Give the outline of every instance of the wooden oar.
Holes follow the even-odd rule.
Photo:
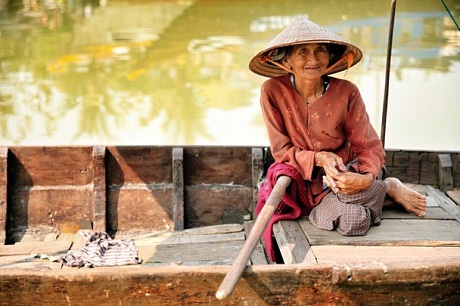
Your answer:
[[[290,177],[284,176],[280,176],[276,183],[263,208],[257,218],[240,252],[224,279],[216,293],[216,298],[222,300],[229,296],[233,291],[240,277],[247,265],[250,258],[268,223],[279,204],[286,190],[291,181]]]

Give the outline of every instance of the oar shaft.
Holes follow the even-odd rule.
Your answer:
[[[288,176],[280,176],[260,213],[257,218],[240,252],[224,279],[216,293],[217,299],[221,300],[229,296],[233,291],[240,277],[247,265],[249,260],[267,225],[279,204],[291,180]]]
[[[396,7],[396,0],[391,0],[391,12],[389,30],[389,34],[387,50],[386,69],[385,74],[384,97],[382,115],[381,134],[380,138],[383,146],[385,148],[386,127],[387,117],[389,90],[390,73],[391,65],[391,59],[393,39],[394,25],[395,21]]]

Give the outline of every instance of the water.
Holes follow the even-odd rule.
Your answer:
[[[330,29],[359,46],[364,51],[364,59],[345,76],[343,72],[335,75],[355,82],[360,89],[375,128],[380,133],[390,6],[390,1],[327,0],[319,1],[224,1],[47,1],[43,2],[0,0],[0,145],[233,145],[250,146],[269,145],[259,107],[259,88],[265,78],[253,74],[247,68],[250,58],[259,51],[298,14],[306,14],[312,20]],[[386,135],[386,148],[424,150],[460,150],[460,34],[440,1],[423,0],[419,1],[399,1],[397,9]],[[445,1],[458,21],[460,6],[456,0]]]

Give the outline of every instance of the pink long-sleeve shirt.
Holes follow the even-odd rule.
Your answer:
[[[329,89],[310,106],[305,101],[294,88],[289,75],[285,75],[265,81],[261,88],[261,104],[264,120],[267,128],[272,154],[276,161],[288,164],[299,170],[304,180],[312,181],[311,190],[313,195],[319,195],[322,191],[322,171],[315,166],[314,157],[316,152],[323,151],[330,151],[341,157],[346,164],[358,157],[358,164],[353,166],[354,170],[359,173],[370,173],[377,177],[384,163],[385,152],[377,134],[371,124],[365,108],[364,102],[356,85],[346,80],[329,77]]]

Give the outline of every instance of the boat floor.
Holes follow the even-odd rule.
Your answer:
[[[442,192],[430,186],[411,185],[412,188],[427,195],[428,207],[425,218],[419,218],[402,210],[399,206],[384,209],[381,226],[372,227],[366,236],[350,237],[343,236],[334,231],[317,230],[306,218],[294,221],[280,221],[274,227],[275,237],[286,264],[343,263],[352,265],[370,263],[381,265],[394,262],[425,260],[426,261],[460,261],[460,208]],[[127,238],[133,239],[143,263],[130,266],[136,268],[162,266],[180,266],[231,265],[241,249],[253,223],[248,222],[243,225],[237,224],[228,224],[189,229],[179,232],[160,232],[117,235],[116,239]],[[0,268],[5,274],[10,269],[41,271],[73,268],[64,266],[56,260],[58,256],[65,255],[67,251],[82,248],[86,243],[81,235],[77,233],[63,233],[46,241],[22,241],[13,245],[0,245]],[[268,264],[262,245],[258,243],[249,264],[256,265]]]

